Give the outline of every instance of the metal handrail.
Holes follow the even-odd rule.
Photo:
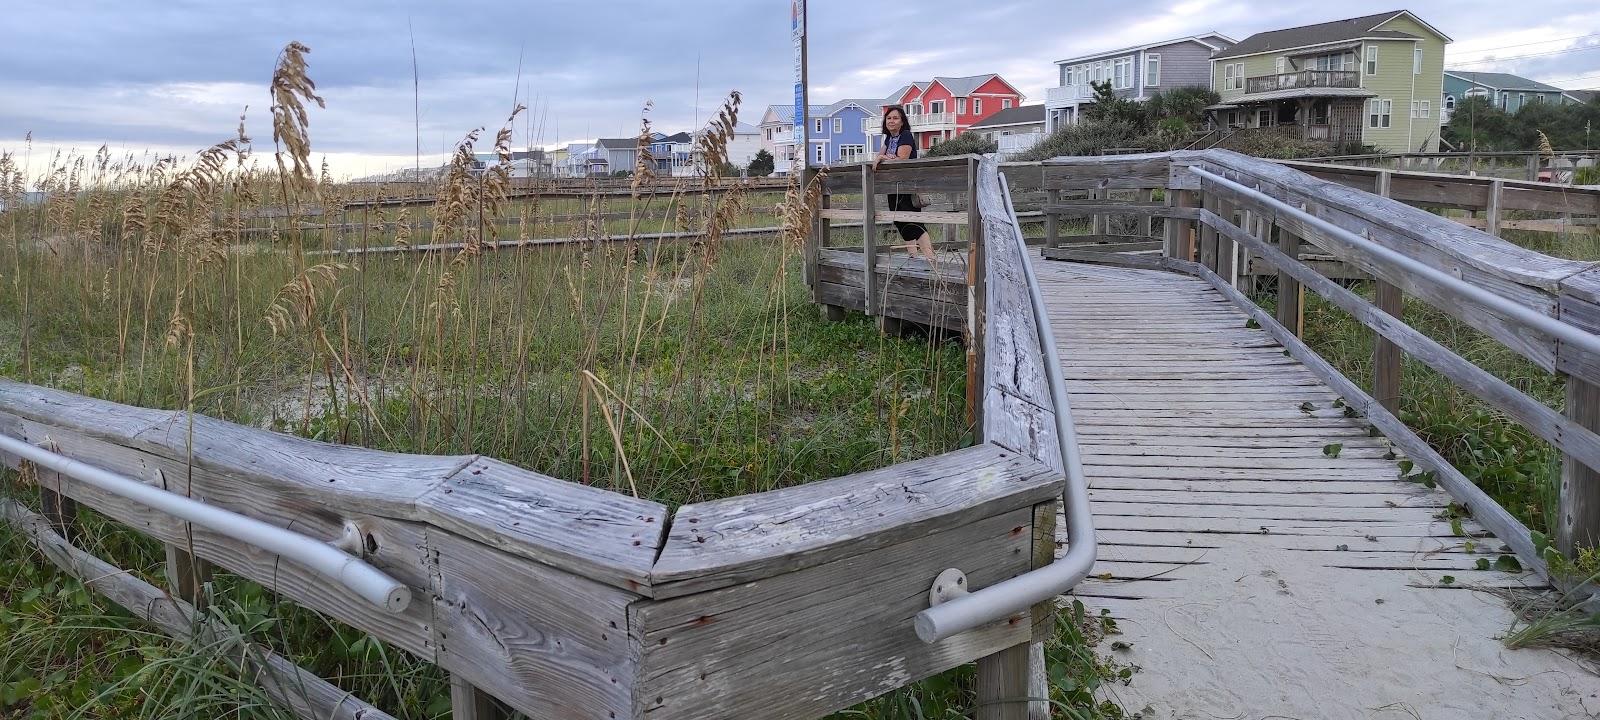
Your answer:
[[[411,589],[361,559],[350,555],[330,544],[253,518],[200,502],[70,458],[7,435],[0,433],[0,449],[40,466],[71,477],[109,493],[214,531],[224,536],[289,559],[337,582],[374,605],[393,613],[405,611],[411,599]]]
[[[1569,343],[1586,352],[1600,354],[1600,336],[1546,315],[1482,288],[1307,212],[1268,194],[1234,181],[1196,165],[1190,165],[1187,169],[1204,180],[1215,183],[1238,195],[1264,203],[1279,213],[1293,218],[1341,241],[1361,248],[1376,259],[1394,265],[1408,274],[1420,277],[1439,287],[1549,335],[1564,343]]]
[[[915,632],[924,642],[932,643],[996,621],[1061,595],[1087,577],[1096,560],[1097,546],[1089,504],[1086,480],[1055,340],[1025,239],[1017,220],[1005,178],[1002,173],[998,178],[1015,238],[1023,258],[1022,267],[1030,295],[1032,314],[1039,336],[1054,412],[1065,482],[1063,497],[1068,538],[1068,552],[1050,564],[987,587],[933,606],[918,613],[914,620]]]

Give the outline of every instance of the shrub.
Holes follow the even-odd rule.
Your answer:
[[[1196,127],[1204,123],[1204,113],[1207,106],[1220,102],[1219,94],[1207,87],[1180,87],[1155,93],[1144,104],[1146,113],[1151,123],[1159,129],[1169,120],[1180,120],[1189,128]]]
[[[1027,152],[1018,155],[1015,159],[1026,161],[1042,160],[1060,156],[1085,155],[1099,155],[1106,149],[1135,147],[1147,149],[1153,147],[1153,139],[1148,137],[1135,125],[1127,123],[1085,121],[1077,124],[1063,126]]]
[[[1326,156],[1334,153],[1330,142],[1302,139],[1294,127],[1242,130],[1227,138],[1221,145],[1225,148],[1256,157],[1276,159],[1291,159]]]
[[[998,142],[977,132],[967,132],[953,139],[939,144],[927,151],[923,156],[930,157],[956,155],[965,154],[984,154],[996,152],[998,148]]]
[[[763,177],[770,176],[774,171],[775,167],[773,155],[768,151],[764,149],[757,152],[749,164],[748,169],[748,174],[753,177]]]

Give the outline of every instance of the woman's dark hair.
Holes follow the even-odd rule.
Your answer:
[[[906,114],[902,106],[898,105],[891,105],[884,110],[881,123],[881,132],[886,137],[891,135],[887,127],[887,119],[890,112],[899,112],[902,123],[902,133],[909,129],[909,122]]]

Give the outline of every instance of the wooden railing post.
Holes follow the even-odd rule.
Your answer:
[[[982,427],[982,409],[983,365],[987,359],[982,354],[985,323],[986,281],[985,265],[987,254],[983,246],[984,238],[978,191],[979,164],[969,159],[967,170],[968,230],[967,286],[968,290],[967,355],[968,362],[967,405],[967,421],[974,427]]]
[[[1204,266],[1214,271],[1217,267],[1217,232],[1207,223],[1201,223],[1199,235],[1199,262]],[[1206,209],[1218,214],[1218,198],[1214,193],[1202,192],[1201,197],[1202,206]]]
[[[1049,208],[1060,204],[1061,192],[1057,189],[1049,189],[1046,194],[1046,207],[1044,216],[1045,238],[1045,247],[1052,248],[1059,246],[1059,216]]]
[[[1192,220],[1172,218],[1166,224],[1165,240],[1167,256],[1187,261],[1194,260],[1194,244],[1193,235],[1195,224]],[[1195,208],[1199,205],[1197,194],[1191,190],[1168,190],[1167,205],[1182,208]]]
[[[76,523],[78,505],[76,501],[62,492],[64,477],[55,471],[35,466],[35,478],[40,492],[41,508],[41,515],[47,519],[54,530],[68,542],[75,542],[77,533]],[[47,440],[37,444],[50,452],[59,452],[58,446],[52,441]]]
[[[1283,268],[1279,268],[1278,278],[1277,319],[1279,324],[1294,332],[1297,337],[1303,335],[1301,319],[1302,313],[1301,303],[1303,295],[1300,283],[1287,273]],[[1278,249],[1290,258],[1299,259],[1300,238],[1286,228],[1278,227]]]
[[[1144,214],[1140,222],[1141,231],[1140,234],[1142,238],[1151,238],[1153,235],[1153,220],[1154,216],[1150,214]],[[1139,194],[1140,198],[1147,203],[1153,202],[1155,189],[1144,189]]]
[[[870,316],[877,314],[879,305],[879,290],[877,286],[876,265],[877,258],[875,208],[875,180],[870,163],[861,166],[861,177],[863,220],[862,228],[863,248],[863,286],[865,294],[864,307],[865,313]]]
[[[982,658],[977,661],[977,701],[976,720],[1029,720],[1029,669],[1030,643],[1023,643]]]
[[[829,192],[825,188],[819,209],[812,214],[812,225],[811,232],[807,233],[803,261],[804,280],[809,291],[813,303],[819,303],[821,299],[818,275],[819,249],[824,243],[822,232],[823,223],[827,222],[822,216],[821,210],[828,208],[830,204]],[[804,197],[808,187],[809,173],[802,173],[800,180],[800,197]]]
[[[1485,214],[1485,232],[1496,237],[1500,236],[1501,210],[1501,205],[1503,193],[1503,181],[1495,178],[1490,184],[1488,203]]]
[[[1381,334],[1374,332],[1373,387],[1373,397],[1390,413],[1398,416],[1402,389],[1401,384],[1402,356],[1399,347]],[[1380,310],[1403,321],[1403,296],[1400,288],[1381,279],[1375,279],[1376,304]],[[1375,193],[1386,198],[1390,196],[1392,177],[1389,172],[1380,172],[1375,179]]]
[[[453,720],[497,720],[510,717],[491,696],[458,677],[451,676],[451,703]]]
[[[1563,456],[1557,523],[1555,525],[1556,547],[1569,557],[1574,557],[1577,549],[1587,547],[1600,547],[1600,473],[1570,456]],[[1600,387],[1579,378],[1568,376],[1566,382],[1565,417],[1591,431],[1600,432]]]
[[[1527,162],[1527,181],[1538,181],[1539,157],[1538,153],[1534,153],[1529,155]]]
[[[165,576],[168,583],[168,589],[174,596],[191,604],[197,609],[204,609],[208,603],[206,587],[210,582],[212,573],[211,564],[206,560],[194,557],[191,551],[193,544],[193,527],[186,524],[183,531],[186,543],[182,545],[171,543],[165,544]],[[171,487],[166,476],[157,470],[162,488],[171,492],[179,492],[179,488]]]
[[[1237,283],[1234,274],[1235,265],[1236,245],[1230,238],[1220,233],[1213,233],[1213,241],[1216,245],[1214,270],[1223,280],[1236,287]],[[1227,223],[1236,224],[1235,208],[1233,203],[1218,197],[1215,212]]]

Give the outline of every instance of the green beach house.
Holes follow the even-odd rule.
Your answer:
[[[1280,128],[1308,139],[1324,140],[1340,147],[1371,145],[1384,152],[1434,151],[1438,148],[1443,92],[1444,49],[1450,38],[1408,10],[1395,11],[1255,34],[1211,58],[1213,87],[1221,96],[1221,102],[1211,107],[1220,123],[1235,128]]]

